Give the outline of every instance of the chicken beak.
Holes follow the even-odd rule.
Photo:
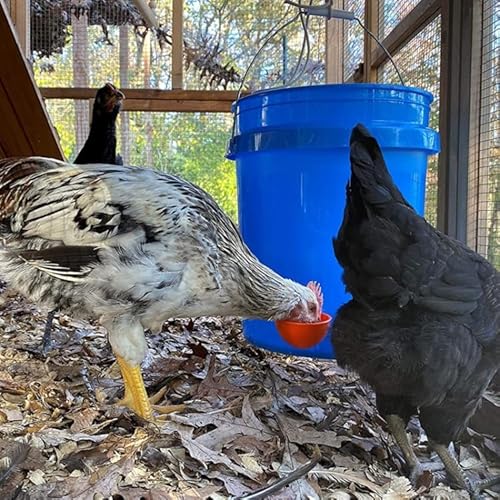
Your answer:
[[[125,95],[118,89],[113,85],[110,82],[105,85],[109,92],[109,96],[106,103],[104,107],[107,112],[112,112],[117,105],[121,105],[121,102],[125,99]]]

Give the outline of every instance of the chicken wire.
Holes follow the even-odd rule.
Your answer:
[[[161,27],[159,31],[148,30],[132,2],[123,0],[63,0],[56,2],[49,0],[31,0],[32,28],[31,32],[33,65],[37,82],[40,86],[61,87],[99,87],[106,79],[121,87],[166,89],[171,87],[171,35],[172,13],[171,0],[156,0],[154,9]],[[272,31],[297,13],[297,9],[282,2],[258,3],[252,0],[216,0],[210,1],[184,0],[184,89],[238,89],[242,76],[260,45]],[[299,19],[268,43],[248,79],[248,90],[279,84],[292,75],[301,53],[304,36],[301,24]],[[323,18],[311,17],[308,26],[310,53],[307,62],[304,57],[303,75],[295,84],[307,84],[323,82],[325,77],[325,22]]]
[[[491,261],[496,267],[500,269],[500,17],[499,2],[495,0],[483,0],[481,48],[481,65],[478,88],[479,94],[479,111],[472,119],[470,128],[472,145],[469,165],[468,214],[467,228],[468,244]]]
[[[130,2],[116,0],[108,2],[91,1],[87,2],[67,1],[54,2],[47,0],[31,0],[31,34],[33,66],[36,80],[39,86],[61,87],[100,87],[104,81],[111,81],[121,87],[143,87],[166,88],[170,87],[171,67],[171,45],[167,43],[168,37],[163,38],[155,36],[142,24],[142,19]],[[165,25],[171,21],[170,0],[158,0],[156,12],[160,22]],[[89,10],[79,9],[80,4],[90,6]],[[122,9],[117,9],[117,5],[125,5]]]
[[[406,17],[421,0],[379,0],[379,28],[378,32],[381,39],[383,39]]]
[[[438,16],[393,56],[395,62],[403,76],[406,85],[422,88],[432,93],[434,97],[431,109],[429,126],[435,130],[439,130],[440,84],[441,21],[442,17]],[[437,221],[438,158],[438,154],[429,158],[426,183],[425,215],[428,221],[435,225]],[[385,63],[378,73],[378,81],[385,83],[400,83],[397,73],[391,63]]]
[[[310,47],[309,55],[302,51],[304,39],[304,29],[299,19],[280,30],[278,29],[294,18],[299,10],[293,6],[286,6],[283,1],[267,2],[256,2],[252,0],[227,0],[215,2],[185,0],[185,30],[189,33],[194,46],[205,46],[207,57],[210,51],[218,54],[218,60],[223,67],[234,66],[238,71],[238,77],[236,81],[229,84],[227,88],[238,89],[242,76],[250,66],[257,51],[263,47],[245,79],[245,89],[251,91],[286,84],[292,79],[297,68],[301,76],[294,81],[293,85],[305,85],[325,82],[325,44],[326,40],[325,19],[313,16],[308,19],[307,30]],[[185,86],[189,89],[200,88],[192,72],[196,70],[196,62],[188,66]]]
[[[176,174],[199,185],[212,194],[228,215],[237,221],[236,181],[234,163],[225,159],[226,148],[232,125],[232,116],[227,113],[210,113],[120,112],[117,121],[117,153],[121,155],[125,164],[153,167],[165,172]],[[89,101],[52,99],[47,101],[47,107],[61,142],[64,153],[69,160],[74,160],[80,149],[76,139],[79,134],[85,139],[88,134],[88,121],[85,129],[76,119],[78,106],[84,106],[88,114],[91,110]]]
[[[348,81],[353,77],[355,72],[363,61],[364,53],[364,29],[356,22],[344,22],[343,32],[344,48],[344,81]],[[364,16],[365,2],[358,0],[344,0],[344,10],[352,12],[364,23]]]

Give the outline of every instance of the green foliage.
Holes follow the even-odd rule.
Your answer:
[[[153,113],[146,115],[142,113],[130,113],[130,135],[133,139],[134,148],[130,155],[130,164],[144,165],[145,151],[150,147],[153,167],[166,172],[178,175],[196,184],[211,193],[228,215],[237,221],[235,168],[234,163],[225,159],[225,153],[232,123],[230,116],[225,114],[205,113]],[[144,132],[149,129],[149,134]]]

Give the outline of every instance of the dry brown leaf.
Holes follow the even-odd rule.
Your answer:
[[[240,497],[249,493],[253,490],[243,483],[241,479],[235,476],[231,476],[223,473],[219,471],[210,471],[207,475],[207,477],[214,479],[218,481],[222,481],[226,490],[229,495],[236,497]]]
[[[60,500],[86,500],[91,499],[96,495],[101,495],[105,497],[109,497],[119,493],[119,482],[133,467],[134,460],[130,457],[124,457],[115,463],[110,465],[101,467],[95,472],[89,476],[85,474],[80,477],[72,477],[58,483],[57,482],[51,490],[44,489],[48,498],[56,498]]]
[[[197,396],[202,397],[210,395],[215,395],[236,396],[246,394],[247,391],[230,383],[225,375],[220,375],[216,374],[216,358],[212,354],[209,358],[207,375],[199,385],[198,387]]]
[[[340,448],[344,442],[350,439],[344,436],[338,436],[334,431],[318,431],[311,429],[305,421],[302,426],[295,420],[284,416],[280,416],[279,419],[282,425],[282,429],[287,439],[291,442],[298,444],[313,444],[322,445],[334,448]]]
[[[179,430],[178,432],[181,438],[181,441],[183,445],[188,451],[191,457],[197,460],[201,463],[208,469],[208,463],[219,464],[223,464],[231,470],[237,473],[253,479],[255,478],[255,474],[252,472],[247,470],[231,461],[225,454],[218,452],[212,450],[192,439],[192,428],[187,431]]]
[[[85,408],[68,416],[73,420],[73,424],[71,425],[70,430],[75,433],[79,433],[84,430],[88,429],[93,423],[95,419],[99,414],[98,410],[91,408]]]
[[[82,433],[72,433],[63,429],[47,428],[37,433],[37,437],[41,438],[47,446],[58,446],[68,440],[77,441],[90,441],[96,443],[102,442],[103,440],[107,438],[107,434],[93,435]]]

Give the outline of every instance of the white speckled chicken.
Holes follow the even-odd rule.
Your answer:
[[[318,314],[318,301],[312,289],[283,278],[258,261],[243,242],[236,227],[207,193],[190,183],[174,176],[147,169],[112,165],[73,165],[45,158],[34,157],[20,160],[0,160],[0,236],[4,239],[0,254],[0,269],[13,287],[40,305],[61,310],[76,317],[98,319],[108,332],[110,342],[121,369],[125,385],[124,403],[146,419],[152,418],[152,409],[143,384],[140,366],[146,352],[145,330],[159,331],[165,319],[175,317],[194,317],[204,315],[228,315],[273,320],[286,318],[307,322],[314,321]]]

